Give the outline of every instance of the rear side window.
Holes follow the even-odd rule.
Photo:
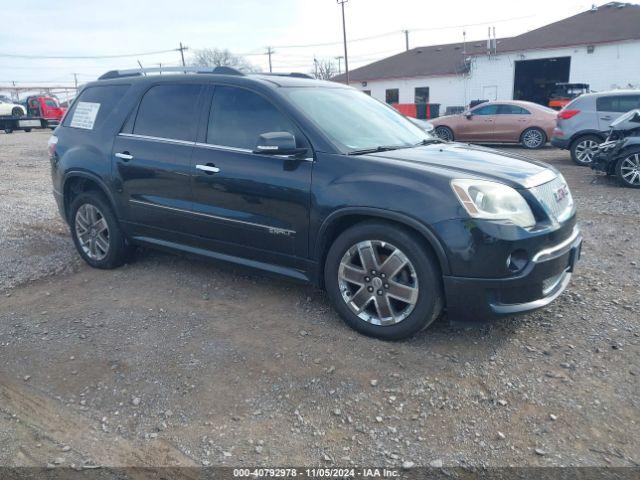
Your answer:
[[[65,127],[80,128],[90,130],[94,130],[102,125],[105,120],[114,109],[123,97],[130,85],[107,85],[105,86],[93,86],[85,88],[73,105],[72,109],[66,116],[63,124]]]
[[[605,112],[618,112],[623,113],[640,107],[640,95],[616,95],[618,96],[599,97],[596,102],[597,110]]]
[[[299,147],[304,144],[303,136],[288,119],[270,102],[256,93],[245,89],[225,86],[216,86],[211,109],[207,135],[207,143],[215,145],[246,149],[253,149],[260,134],[271,132],[289,132],[293,134]]]
[[[202,86],[195,84],[176,84],[174,85],[158,85],[151,88],[145,93],[140,103],[133,130],[134,134],[170,139],[189,141],[195,141],[197,125],[197,116],[198,100]]]
[[[531,113],[527,110],[521,107],[514,105],[499,105],[498,112],[498,114],[524,115],[527,115]]]

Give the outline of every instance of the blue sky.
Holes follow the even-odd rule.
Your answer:
[[[342,54],[342,37],[340,9],[335,0],[183,0],[179,1],[115,0],[94,1],[88,0],[20,0],[6,3],[2,8],[3,27],[0,31],[0,86],[14,80],[20,84],[48,84],[73,85],[73,72],[78,73],[80,83],[90,81],[108,69],[137,67],[137,58],[72,60],[17,59],[1,56],[7,54],[30,55],[64,55],[68,56],[124,54],[173,49],[181,41],[192,49],[209,47],[227,48],[236,53],[250,54],[247,59],[263,69],[267,68],[266,56],[261,54],[268,45],[276,46],[273,61],[276,71],[311,71],[313,57],[331,58]],[[464,29],[469,40],[485,39],[487,34],[486,22],[495,25],[498,37],[515,35],[588,9],[592,2],[576,0],[537,0],[533,10],[530,2],[507,0],[451,0],[444,2],[429,0],[349,0],[346,5],[348,38],[355,39],[395,32],[379,38],[349,43],[350,64],[353,68],[404,50],[403,29],[409,29],[411,46],[461,41]],[[177,65],[180,55],[176,52],[138,57],[145,66]],[[286,46],[336,41],[335,45],[292,48]],[[440,30],[423,30],[435,27]]]

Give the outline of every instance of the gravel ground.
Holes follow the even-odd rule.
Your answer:
[[[566,176],[577,202],[585,241],[582,260],[568,290],[548,308],[520,317],[464,329],[452,328],[443,320],[408,341],[387,343],[360,336],[344,326],[321,291],[229,267],[152,252],[140,252],[135,262],[115,271],[96,271],[78,262],[65,225],[58,219],[50,189],[45,133],[0,135],[0,233],[0,464],[5,465],[210,465],[477,466],[638,466],[640,462],[640,370],[639,285],[640,192],[620,187],[571,163],[567,152],[549,148],[528,154],[556,165]]]

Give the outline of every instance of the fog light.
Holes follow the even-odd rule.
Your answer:
[[[513,252],[508,256],[506,264],[508,271],[512,273],[521,272],[527,264],[529,260],[527,252],[524,250],[520,249]]]

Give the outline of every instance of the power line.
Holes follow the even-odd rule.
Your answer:
[[[501,23],[510,21],[526,19],[535,17],[537,15],[529,15],[525,16],[514,17],[502,19],[486,21],[472,24],[464,24],[444,26],[439,27],[421,28],[409,29],[412,31],[418,32],[431,31],[436,31],[449,29],[479,26],[490,24]],[[328,42],[311,44],[291,45],[282,45],[273,47],[282,49],[289,48],[297,48],[316,47],[340,45],[344,42],[339,41],[337,42]],[[370,36],[357,38],[349,40],[349,43],[364,41],[395,35],[406,32],[404,30],[396,30]]]
[[[175,52],[181,49],[170,49],[172,50],[167,50],[148,52],[126,54],[110,55],[93,55],[79,56],[57,55],[30,55],[16,54],[0,53],[0,57],[24,59],[67,59],[71,60],[76,59],[80,60],[97,59],[105,59],[122,58],[144,56],[154,55]]]

